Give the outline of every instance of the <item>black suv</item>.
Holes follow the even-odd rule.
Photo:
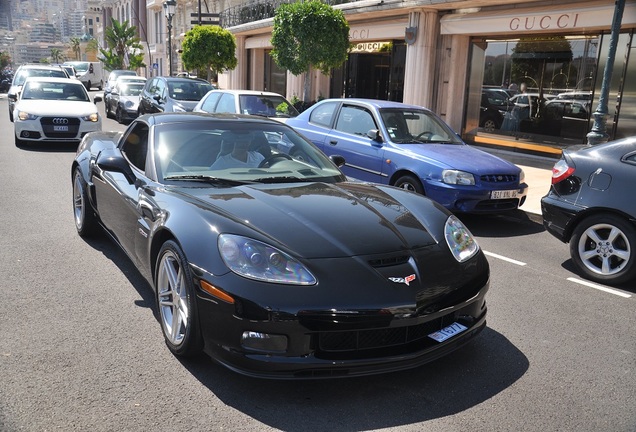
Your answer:
[[[13,121],[13,111],[17,100],[19,96],[26,78],[31,77],[58,77],[69,78],[69,76],[65,70],[60,66],[51,65],[30,64],[19,66],[13,77],[10,89],[8,90],[7,97],[9,105],[9,118],[12,123]]]
[[[191,78],[177,77],[155,77],[148,80],[140,96],[139,109],[139,116],[147,113],[168,112],[191,112],[202,97],[209,91],[214,89],[214,86],[204,80]]]

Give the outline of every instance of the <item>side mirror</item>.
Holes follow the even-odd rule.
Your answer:
[[[379,130],[375,129],[370,129],[367,133],[367,137],[378,143],[382,143],[383,141]]]
[[[332,155],[328,157],[336,166],[341,167],[345,165],[345,159],[343,156],[339,155]]]
[[[95,95],[93,100],[96,104],[96,102],[100,102],[104,99],[101,96],[97,95]]]
[[[100,153],[96,161],[96,165],[103,171],[118,172],[124,175],[129,184],[135,184],[136,178],[131,168],[118,149],[112,151],[106,151]]]

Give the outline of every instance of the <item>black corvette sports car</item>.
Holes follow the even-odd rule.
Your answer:
[[[327,157],[291,128],[277,121],[250,116],[173,113],[140,116],[123,132],[88,133],[80,145],[71,168],[75,225],[81,237],[102,232],[100,225],[115,239],[155,290],[161,326],[169,350],[182,357],[203,351],[230,369],[248,375],[269,378],[316,378],[364,375],[413,368],[451,352],[480,332],[487,325],[485,296],[489,286],[489,263],[470,233],[454,215],[426,197],[393,187],[348,181],[337,166],[344,162],[339,156]]]

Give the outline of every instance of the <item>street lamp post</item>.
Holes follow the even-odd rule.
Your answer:
[[[169,76],[172,76],[173,72],[172,51],[172,36],[171,38],[172,30],[172,19],[175,12],[176,6],[176,0],[166,0],[163,5],[165,11],[165,15],[167,19],[168,37],[168,48],[169,70]]]

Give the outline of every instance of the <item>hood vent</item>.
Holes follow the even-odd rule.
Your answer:
[[[407,263],[411,257],[408,255],[401,255],[399,256],[386,257],[375,259],[369,260],[369,265],[375,268],[387,267],[392,266],[401,265]]]

